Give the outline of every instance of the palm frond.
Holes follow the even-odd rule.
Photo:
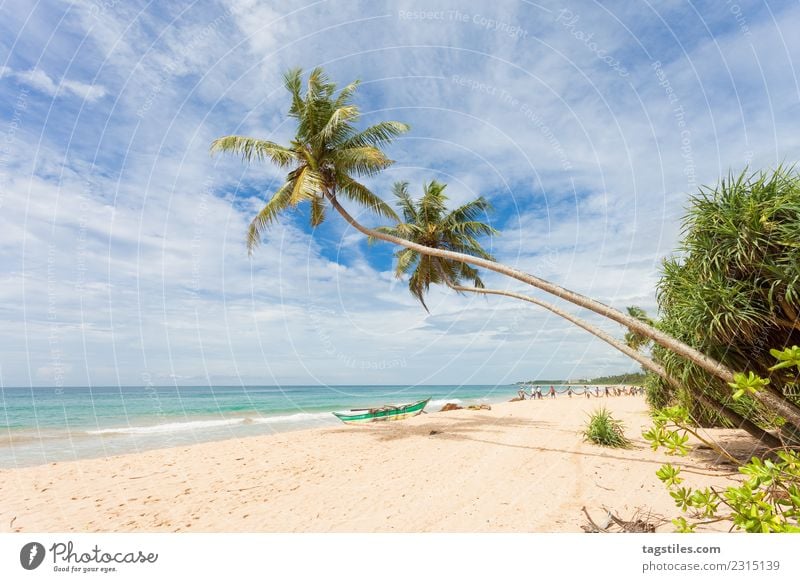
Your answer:
[[[311,226],[315,228],[319,226],[325,219],[326,209],[325,200],[320,196],[315,196],[311,202]]]
[[[294,68],[288,70],[284,75],[284,85],[290,94],[292,99],[292,103],[289,110],[289,115],[296,118],[301,117],[304,109],[304,102],[301,95],[302,79],[302,69],[298,68]]]
[[[251,254],[260,243],[264,232],[290,204],[291,191],[289,183],[285,183],[272,197],[266,205],[262,208],[249,225],[246,239],[247,243],[248,253]]]
[[[409,182],[396,182],[393,186],[393,193],[396,198],[396,204],[401,211],[405,222],[411,224],[416,223],[418,219],[416,206],[408,191]]]
[[[344,194],[346,198],[353,201],[379,215],[399,222],[399,218],[392,208],[379,197],[373,193],[365,186],[345,174],[341,174],[337,176],[338,187],[338,191]]]
[[[371,126],[360,132],[354,135],[341,144],[343,148],[372,146],[373,147],[381,147],[387,145],[406,132],[410,129],[409,125],[401,122],[393,121],[383,121]]]
[[[482,196],[461,206],[453,210],[445,217],[445,221],[455,223],[453,224],[473,222],[477,221],[479,217],[484,216],[493,210],[492,205]]]
[[[295,151],[270,141],[245,136],[231,135],[216,139],[212,143],[210,150],[212,154],[221,153],[232,153],[241,155],[243,161],[250,162],[254,159],[258,161],[269,160],[281,167],[286,167],[296,160]]]
[[[354,105],[345,105],[335,109],[331,114],[327,122],[320,132],[319,137],[322,140],[329,140],[333,138],[337,132],[344,129],[346,134],[352,133],[351,126],[348,125],[348,122],[357,120],[359,116],[359,108]]]
[[[312,201],[319,196],[323,185],[323,180],[319,173],[312,170],[308,166],[304,166],[297,172],[290,173],[291,192],[290,203],[295,206],[304,201]]]
[[[357,89],[360,85],[360,80],[355,80],[341,89],[336,99],[333,103],[333,109],[337,109],[351,102],[352,97]]]
[[[399,277],[407,273],[414,268],[414,266],[419,257],[418,253],[410,249],[402,249],[395,254],[397,260],[396,269],[396,275]]]
[[[353,147],[341,149],[331,153],[330,158],[335,166],[340,170],[349,174],[353,173],[359,176],[371,176],[390,166],[393,162],[378,148],[371,146],[364,146],[362,147]]]

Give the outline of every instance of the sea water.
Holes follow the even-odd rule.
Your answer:
[[[330,412],[412,402],[432,397],[426,411],[436,412],[447,401],[463,405],[504,401],[516,395],[519,386],[468,385],[464,386],[141,386],[52,388],[0,388],[0,468],[27,466],[74,459],[100,457],[158,448],[181,446],[222,439],[336,425],[341,423]]]

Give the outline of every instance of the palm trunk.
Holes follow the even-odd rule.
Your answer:
[[[498,295],[522,300],[544,308],[587,331],[633,359],[647,369],[659,376],[676,389],[682,388],[679,382],[669,375],[661,365],[597,327],[551,304],[532,297],[514,292],[463,286],[452,284],[445,276],[445,282],[447,286],[456,291],[490,295]],[[692,394],[702,404],[715,410],[735,426],[747,432],[766,446],[771,447],[779,447],[783,444],[776,436],[762,429],[752,422],[734,411],[702,394]]]
[[[371,229],[357,222],[339,202],[334,192],[324,189],[323,193],[337,212],[354,228],[366,236],[407,248],[426,255],[469,264],[505,275],[525,283],[599,314],[647,337],[669,350],[686,358],[725,382],[733,382],[733,372],[724,365],[657,329],[637,319],[590,298],[571,291],[545,280],[493,261],[461,253],[429,247]],[[763,404],[788,420],[796,426],[800,426],[800,408],[791,403],[764,390],[755,395]]]

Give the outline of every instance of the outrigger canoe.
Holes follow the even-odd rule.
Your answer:
[[[385,421],[401,420],[415,416],[421,413],[430,400],[430,398],[410,404],[394,405],[385,405],[377,408],[361,409],[353,409],[346,413],[333,412],[333,414],[345,423],[352,424]]]

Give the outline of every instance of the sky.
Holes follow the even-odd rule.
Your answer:
[[[29,0],[2,2],[0,11],[0,386],[295,384],[503,384],[525,379],[584,377],[639,369],[610,346],[538,307],[510,299],[455,295],[443,289],[431,289],[428,314],[393,275],[391,246],[371,245],[334,213],[313,232],[303,209],[290,212],[271,229],[254,257],[248,257],[244,237],[248,223],[283,179],[277,168],[208,155],[212,139],[238,133],[285,143],[294,134],[281,75],[289,68],[322,66],[340,86],[360,78],[361,125],[397,119],[413,128],[386,150],[396,164],[367,184],[387,201],[393,181],[407,180],[414,195],[432,178],[445,182],[452,205],[483,195],[495,206],[488,219],[501,234],[484,242],[498,260],[622,309],[636,304],[655,314],[661,260],[676,251],[688,198],[730,173],[796,162],[800,156],[799,1],[628,2],[314,1],[149,2]],[[515,281],[487,272],[486,286],[548,297]],[[551,298],[556,303],[621,338],[621,327]],[[367,225],[381,220],[349,207]]]

